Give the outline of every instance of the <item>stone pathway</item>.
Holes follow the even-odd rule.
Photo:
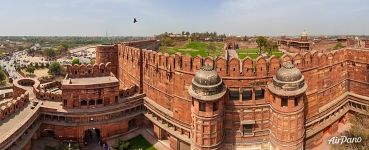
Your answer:
[[[227,49],[229,50],[225,50],[227,51],[226,54],[225,58],[229,60],[232,58],[239,58],[236,50],[234,49]]]

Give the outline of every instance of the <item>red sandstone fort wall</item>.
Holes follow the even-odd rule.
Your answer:
[[[337,99],[347,91],[364,95],[369,97],[368,82],[368,73],[369,53],[359,50],[345,49],[326,53],[310,52],[297,54],[293,56],[285,55],[280,58],[272,57],[268,59],[260,57],[255,60],[248,58],[242,60],[236,59],[232,59],[228,61],[222,57],[215,59],[208,57],[203,58],[199,56],[192,58],[190,56],[177,54],[171,56],[153,51],[143,50],[144,82],[144,91],[148,97],[160,105],[173,113],[173,119],[188,125],[191,125],[191,112],[183,110],[191,110],[191,98],[188,94],[187,90],[196,71],[204,64],[214,65],[217,71],[224,81],[228,88],[254,89],[265,89],[265,85],[271,81],[272,77],[280,67],[281,63],[288,61],[292,61],[302,72],[305,77],[305,81],[308,85],[306,106],[307,114],[306,119],[312,118],[324,110],[328,103]],[[226,110],[225,127],[232,136],[228,137],[227,141],[235,140],[241,143],[245,138],[236,133],[242,130],[239,121],[241,120],[256,119],[255,132],[257,136],[246,138],[249,140],[260,140],[269,127],[269,107],[263,107],[270,102],[264,99],[260,100],[244,101],[232,101],[227,99],[227,94],[225,104]],[[124,45],[118,45],[118,55],[119,63],[118,76],[121,82],[121,86],[126,86],[139,85],[139,49],[137,48]]]

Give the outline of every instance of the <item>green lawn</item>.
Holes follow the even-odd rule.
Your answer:
[[[259,55],[256,53],[259,52],[259,49],[255,48],[245,48],[237,50],[237,52],[239,56],[240,59],[243,59],[248,56],[253,59],[256,59]],[[279,58],[284,54],[283,52],[276,50],[272,50],[272,54]]]
[[[220,42],[199,42],[195,41],[197,42],[190,42],[181,47],[169,47],[161,48],[160,50],[161,52],[171,54],[176,54],[174,53],[179,52],[183,55],[188,54],[194,57],[198,55],[199,55],[203,57],[210,56],[219,56],[223,54],[223,49],[224,43]],[[212,44],[215,48],[215,50],[209,50],[209,45]]]
[[[140,135],[138,136],[137,136],[129,140],[130,143],[129,150],[158,150],[152,145],[141,135]]]

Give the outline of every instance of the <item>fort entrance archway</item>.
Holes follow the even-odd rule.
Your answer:
[[[88,129],[84,131],[84,144],[86,149],[95,149],[100,147],[101,133],[100,129],[94,128],[90,128],[92,129]]]
[[[55,133],[53,129],[44,129],[43,131],[42,129],[41,136],[44,137],[48,137],[55,138]]]

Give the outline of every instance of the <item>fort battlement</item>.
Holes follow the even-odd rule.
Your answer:
[[[32,79],[26,78],[24,79],[18,79],[13,82],[14,86],[13,90],[13,98],[8,100],[3,100],[1,104],[0,102],[0,120],[4,120],[7,117],[19,110],[25,106],[25,104],[29,102],[29,95],[28,88],[32,88],[32,87],[36,82]]]
[[[264,57],[239,59],[233,58],[228,60],[222,57],[207,57],[183,55],[179,53],[171,55],[150,50],[158,42],[154,40],[144,41],[127,42],[114,45],[102,45],[97,47],[96,65],[67,65],[67,74],[63,82],[52,82],[41,84],[36,79],[24,78],[14,81],[12,100],[4,99],[0,101],[1,109],[0,117],[7,116],[15,106],[8,102],[25,100],[40,101],[40,105],[36,104],[29,108],[35,114],[32,119],[26,120],[29,124],[22,131],[13,134],[20,137],[9,138],[6,147],[16,148],[21,141],[29,141],[25,147],[31,148],[32,142],[31,138],[46,134],[51,130],[59,140],[77,140],[80,145],[84,145],[86,131],[92,128],[101,131],[101,139],[105,140],[111,137],[132,132],[137,129],[149,129],[158,140],[169,140],[170,149],[228,149],[249,148],[268,149],[272,147],[280,148],[293,146],[302,149],[310,149],[321,143],[324,135],[328,132],[332,133],[336,131],[339,123],[353,112],[363,113],[369,106],[369,52],[365,49],[344,48],[339,50],[328,52],[309,51],[278,57]],[[231,44],[235,48],[237,43],[227,43],[225,49]],[[23,133],[32,133],[27,140],[28,135]]]
[[[60,101],[62,100],[62,96],[61,93],[55,93],[55,91],[50,91],[50,89],[59,90],[61,89],[61,82],[55,81],[51,82],[50,82],[42,84],[39,86],[33,89],[33,90],[35,94],[37,99],[44,100]]]
[[[76,78],[93,77],[110,76],[111,70],[111,63],[109,62],[105,64],[103,63],[91,65],[92,64],[84,65],[85,64],[80,65],[74,64],[76,65],[66,65],[66,68],[67,78]]]
[[[26,92],[25,93],[16,98],[0,104],[0,120],[4,120],[7,116],[9,116],[14,113],[18,110],[20,110],[28,101],[29,103],[29,94],[30,93]]]
[[[171,55],[150,50],[142,49],[143,64],[143,90],[147,97],[161,107],[172,114],[172,121],[184,126],[191,126],[192,119],[191,112],[181,110],[191,110],[191,97],[187,91],[195,74],[200,68],[206,64],[213,66],[224,82],[228,90],[226,94],[225,109],[236,109],[238,113],[228,110],[225,114],[230,116],[225,120],[229,123],[225,127],[228,133],[234,135],[238,138],[237,142],[263,139],[269,137],[264,133],[270,129],[270,116],[262,112],[269,110],[269,100],[266,85],[272,82],[273,77],[285,62],[291,62],[301,71],[305,78],[305,82],[308,86],[306,93],[306,99],[307,103],[305,107],[307,124],[306,130],[309,131],[308,144],[311,147],[314,135],[311,131],[317,130],[316,128],[323,124],[316,124],[312,122],[324,121],[321,113],[330,114],[337,113],[329,108],[331,101],[339,101],[340,97],[346,93],[356,93],[365,96],[369,96],[369,77],[367,72],[369,72],[369,52],[364,49],[345,48],[329,52],[320,52],[316,51],[302,52],[291,55],[286,54],[278,58],[274,56],[268,58],[260,57],[253,59],[247,57],[244,59],[233,58],[229,60],[222,57],[217,58],[196,56],[182,55],[178,53]],[[128,44],[118,44],[118,77],[120,81],[120,86],[125,87],[129,87],[140,84],[140,48],[135,47]],[[239,116],[239,120],[256,120],[257,126],[253,129],[254,137],[245,137],[239,134],[242,130],[237,128],[233,130],[234,126],[240,126],[232,119],[232,115]],[[239,100],[231,100],[230,90],[235,91],[239,94]],[[251,94],[251,100],[244,100],[243,96],[245,92]],[[235,139],[226,137],[225,142],[234,143]],[[257,93],[264,93],[265,97],[261,98],[257,98]],[[254,108],[260,110],[254,112]]]
[[[179,52],[174,55],[164,54],[163,53],[144,49],[143,52],[143,62],[145,67],[149,65],[161,70],[170,71],[178,71],[182,72],[193,73],[205,64],[208,64],[215,67],[217,71],[221,76],[228,77],[265,77],[274,75],[283,63],[290,61],[301,70],[307,70],[316,67],[322,67],[331,65],[339,62],[355,59],[354,60],[360,57],[351,57],[357,53],[361,53],[364,55],[368,55],[365,50],[355,49],[345,49],[322,53],[320,52],[314,51],[290,55],[284,54],[280,59],[274,56],[266,58],[260,56],[256,59],[252,59],[248,57],[241,59],[233,58],[228,61],[223,57],[216,57],[218,58],[196,56],[195,58],[188,55],[181,55]],[[139,48],[123,45],[119,45],[119,55],[121,60],[124,60],[121,65],[126,65],[130,64],[138,67],[139,55]],[[365,59],[366,63],[369,59]],[[365,57],[363,56],[359,58]]]

